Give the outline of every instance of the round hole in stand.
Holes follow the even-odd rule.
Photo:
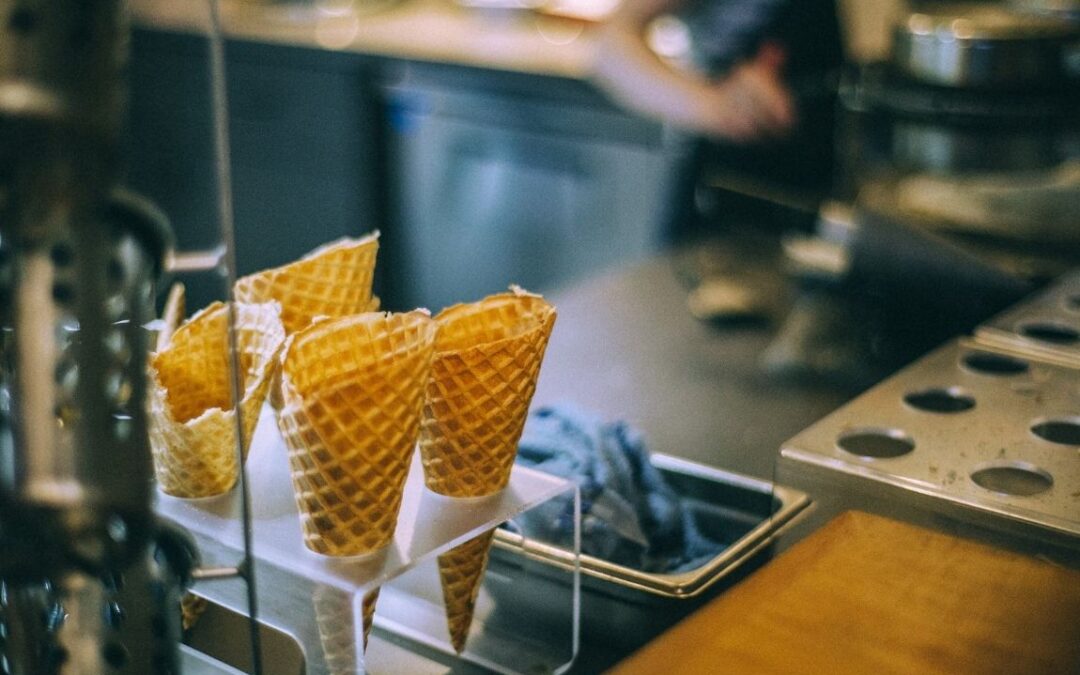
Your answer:
[[[1031,426],[1032,433],[1045,440],[1056,444],[1080,446],[1080,417],[1064,417],[1062,418],[1045,418],[1037,420]]]
[[[948,414],[963,412],[974,408],[976,404],[974,397],[957,387],[949,387],[947,388],[935,388],[911,392],[905,395],[903,399],[906,404],[921,411]]]
[[[885,459],[903,456],[913,451],[916,443],[904,432],[896,429],[888,429],[868,428],[854,430],[846,432],[838,438],[837,443],[839,448],[849,453],[866,458]]]
[[[972,352],[962,357],[962,363],[965,368],[976,373],[997,376],[1010,376],[1022,374],[1029,370],[1029,364],[1025,361],[1013,357],[985,352]]]
[[[1023,462],[1007,463],[983,466],[972,472],[970,476],[973,482],[984,489],[1001,494],[1013,496],[1030,496],[1041,493],[1051,488],[1053,484],[1053,478],[1049,473],[1033,465]]]
[[[1067,310],[1074,312],[1080,312],[1080,294],[1074,294],[1065,299],[1065,306]]]
[[[1069,326],[1054,322],[1046,321],[1038,321],[1024,324],[1020,326],[1020,333],[1026,337],[1042,342],[1058,345],[1071,345],[1080,342],[1080,332]]]

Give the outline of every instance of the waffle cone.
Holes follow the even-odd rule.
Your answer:
[[[317,627],[328,673],[332,675],[353,675],[361,671],[356,646],[354,628],[355,624],[352,609],[352,596],[336,589],[321,586],[314,591],[313,600]],[[362,601],[362,650],[366,651],[380,589],[376,588],[364,594]]]
[[[232,487],[238,475],[235,417],[232,400],[228,332],[228,307],[218,301],[194,316],[173,334],[166,347],[151,358],[150,437],[156,477],[163,491],[174,496],[192,498],[222,494]],[[244,434],[242,450],[245,456],[277,363],[277,357],[285,338],[277,304],[237,303],[236,308],[236,342],[243,393],[240,401]]]
[[[306,546],[316,552],[337,557],[370,554],[390,544],[396,524],[404,485],[419,429],[424,387],[433,353],[436,325],[424,311],[397,314],[370,313],[317,322],[291,338],[282,354],[282,407],[277,420],[288,449],[291,476]]]
[[[554,308],[541,297],[514,288],[511,292],[492,296],[475,303],[452,306],[438,315],[439,333],[426,395],[420,443],[426,486],[436,493],[454,497],[481,497],[500,491],[507,484],[556,313]]]
[[[377,310],[380,300],[372,295],[372,288],[379,233],[374,232],[359,239],[344,238],[313,250],[301,259],[281,267],[269,269],[238,279],[234,287],[235,299],[242,302],[261,302],[278,301],[282,307],[282,321],[288,334],[292,334],[308,326],[313,319],[322,316],[334,318]]]
[[[437,560],[451,642],[456,652],[461,653],[464,649],[473,618],[476,600],[486,567],[494,530],[490,530],[438,556]]]
[[[191,630],[208,607],[208,601],[202,597],[187,591],[182,597],[180,602],[181,618],[181,626],[183,631]]]

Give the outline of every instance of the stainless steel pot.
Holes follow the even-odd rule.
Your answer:
[[[913,13],[898,23],[894,30],[892,64],[901,74],[921,82],[948,87],[1013,89],[1017,90],[1050,89],[1080,82],[1080,26],[1055,16],[1015,11],[999,5],[973,3],[937,6]]]
[[[1080,21],[1080,0],[1011,0],[1010,5],[1020,11],[1035,13],[1076,21]]]

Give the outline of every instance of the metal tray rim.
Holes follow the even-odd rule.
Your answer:
[[[813,503],[806,493],[763,480],[654,452],[652,460],[655,466],[729,484],[734,484],[770,495],[779,502],[779,509],[698,569],[676,574],[664,574],[644,572],[584,554],[580,555],[580,569],[583,574],[624,587],[664,597],[686,599],[698,595],[774,541],[779,532]],[[526,538],[521,535],[498,529],[494,537],[497,546],[566,570],[574,569],[574,555],[565,549]]]

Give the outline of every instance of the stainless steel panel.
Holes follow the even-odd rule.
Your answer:
[[[781,452],[782,474],[833,474],[835,491],[876,492],[880,501],[910,497],[920,505],[995,529],[1080,550],[1080,371],[1031,359],[1014,358],[964,339],[942,347],[785,443]]]
[[[1080,270],[1058,279],[1052,286],[1030,299],[1013,307],[983,324],[976,330],[975,337],[980,344],[1065,366],[1080,367]]]

